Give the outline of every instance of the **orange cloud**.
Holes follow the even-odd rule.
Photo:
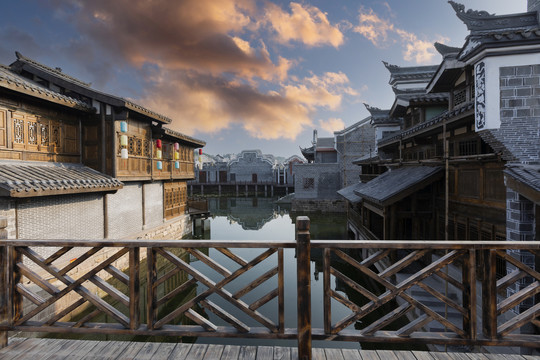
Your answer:
[[[319,120],[319,124],[322,129],[329,133],[333,135],[335,131],[343,130],[345,128],[345,124],[342,119],[336,118],[331,118],[327,120]]]
[[[436,40],[422,40],[415,34],[396,27],[387,19],[382,18],[371,9],[364,10],[362,7],[359,14],[359,24],[354,27],[353,31],[360,34],[373,43],[373,45],[380,48],[384,48],[394,43],[401,43],[404,48],[403,55],[405,61],[414,61],[417,63],[430,63],[437,54],[433,46],[434,41],[441,41],[446,39],[439,36]],[[390,11],[389,3],[384,3],[388,10]]]
[[[148,63],[171,69],[193,69],[218,74],[225,72],[237,74],[243,77],[256,77],[266,80],[281,79],[285,69],[282,64],[274,64],[264,46],[254,47],[241,35],[248,29],[256,25],[257,6],[254,0],[188,0],[178,1],[160,0],[146,1],[124,0],[94,0],[77,3],[79,7],[75,20],[79,28],[96,42],[138,66]]]
[[[158,109],[162,113],[172,118],[173,122],[169,126],[176,130],[192,135],[198,133],[212,133],[229,127],[233,124],[239,124],[252,136],[257,138],[272,139],[282,138],[293,139],[307,126],[312,126],[310,110],[302,104],[275,91],[264,93],[249,85],[241,84],[234,81],[227,81],[222,78],[190,72],[172,70],[153,74],[148,78],[149,84],[146,95],[138,101],[152,109]]]
[[[349,83],[348,77],[342,72],[337,73],[331,72],[327,72],[321,77],[314,75],[311,77],[303,79],[299,84],[291,84],[284,86],[285,95],[289,98],[306,105],[308,108],[313,109],[320,107],[326,108],[332,110],[337,110],[341,105],[344,94],[355,96],[359,94],[352,88],[345,85]]]
[[[290,2],[291,13],[286,12],[278,5],[271,3],[267,3],[265,10],[265,15],[263,23],[270,25],[277,35],[276,40],[281,43],[287,44],[294,41],[303,43],[309,46],[315,46],[330,45],[336,48],[343,44],[344,40],[343,34],[338,27],[330,23],[325,13],[316,7],[306,4]]]

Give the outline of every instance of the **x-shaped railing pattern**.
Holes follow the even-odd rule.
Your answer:
[[[131,278],[112,265],[116,261],[125,255],[131,252],[130,256],[135,257],[139,249],[119,248],[116,252],[77,279],[72,278],[68,273],[100,251],[102,247],[91,248],[72,262],[60,269],[53,265],[56,260],[68,253],[74,247],[64,247],[45,259],[28,247],[17,247],[18,261],[15,261],[15,270],[19,277],[24,276],[47,293],[49,297],[45,299],[29,288],[18,282],[15,288],[18,294],[24,297],[36,306],[13,321],[15,325],[21,325],[33,318],[72,292],[77,293],[81,298],[43,322],[46,326],[50,326],[86,303],[92,304],[96,309],[75,323],[72,327],[80,327],[101,313],[107,314],[126,328],[135,328],[139,324],[131,324],[129,314],[126,315],[84,286],[85,282],[89,281],[126,307],[130,308],[130,297],[97,275],[100,271],[106,271],[120,281],[129,286]],[[63,287],[53,286],[49,280],[43,278],[43,271],[40,275],[22,261],[23,255],[63,285]],[[138,274],[130,274],[134,277],[138,277]]]
[[[45,244],[60,247],[53,255],[43,257],[32,246],[43,246],[37,241],[15,240],[2,242],[0,262],[3,275],[0,279],[6,291],[2,294],[2,313],[7,314],[0,326],[0,331],[16,330],[159,335],[220,336],[279,338],[300,338],[300,328],[285,328],[284,271],[284,249],[293,247],[295,243],[274,241],[267,244],[211,241],[117,242],[107,240],[88,243],[64,240]],[[538,243],[456,242],[416,243],[396,242],[347,242],[313,241],[296,248],[297,281],[308,279],[312,272],[309,256],[301,261],[311,251],[309,246],[322,250],[324,318],[324,329],[312,329],[314,338],[393,342],[418,341],[428,343],[435,339],[438,344],[536,346],[540,340],[538,335],[521,335],[516,332],[528,325],[540,327],[540,273],[535,266],[519,257],[525,252],[538,262],[540,251]],[[146,249],[147,273],[147,307],[141,311],[139,295],[144,292],[140,284],[141,249]],[[170,300],[197,285],[201,285],[193,296],[171,309],[166,306]],[[252,259],[246,260],[233,251],[234,246],[263,249]],[[347,291],[361,294],[365,302],[353,301],[330,284],[339,282],[346,285]],[[337,302],[351,311],[345,317],[333,320],[332,311]],[[77,320],[68,322],[64,319],[88,305],[90,310]],[[503,262],[508,265],[509,272],[497,280],[495,267]],[[376,289],[368,288],[357,281],[356,276],[362,276],[379,285]],[[308,288],[298,286],[298,298],[308,301],[312,296]],[[92,322],[103,313],[116,323],[112,324]],[[225,261],[207,255],[199,249],[215,249]],[[167,280],[181,272],[183,280],[169,287]],[[185,325],[174,323],[182,315],[188,318],[196,325]],[[223,320],[214,321],[199,312],[199,307]],[[253,276],[252,270],[260,264],[266,269],[262,275]],[[80,254],[81,247],[84,252],[69,263],[65,261],[75,249]],[[163,274],[157,271],[157,261],[170,265]],[[453,317],[435,307],[434,301],[453,312]],[[194,266],[182,253],[190,256],[206,266]],[[49,310],[61,302],[68,304],[50,315]],[[505,290],[518,282],[522,285],[508,295]],[[209,268],[219,275],[216,280],[201,268]],[[139,324],[140,312],[146,313],[146,324]],[[277,310],[268,306],[262,307],[277,298]],[[344,264],[353,269],[355,275],[342,271]],[[298,306],[299,313],[310,310],[310,306]],[[97,295],[96,289],[101,289],[108,297],[104,298]],[[374,311],[384,311],[374,321],[372,315]],[[250,280],[237,287],[247,273]],[[409,320],[404,324],[397,321],[408,315]],[[407,253],[398,257],[396,251],[405,249]],[[528,298],[531,305],[525,308],[523,304]],[[23,298],[30,304],[23,309]],[[303,330],[312,325],[305,321]],[[121,262],[127,267],[118,269]],[[513,248],[519,256],[509,252]],[[345,249],[355,249],[355,254]],[[116,280],[115,286],[108,278]]]
[[[196,248],[186,248],[190,254],[220,274],[223,278],[216,282],[171,252],[163,248],[149,248],[147,258],[149,269],[148,284],[156,284],[149,289],[148,297],[149,315],[147,325],[149,329],[159,329],[183,314],[209,332],[215,332],[218,326],[196,312],[192,309],[198,304],[234,327],[238,332],[245,333],[250,332],[250,327],[210,300],[210,295],[216,294],[242,311],[247,316],[255,320],[273,333],[284,332],[284,291],[283,268],[283,249],[268,249],[250,261],[245,260],[225,247],[216,249],[239,265],[238,269],[232,272]],[[177,270],[186,272],[191,278],[178,288],[158,299],[157,294],[157,286],[172,274],[165,274],[159,278],[154,268],[157,258],[157,254],[171,262]],[[242,288],[234,293],[227,291],[226,286],[277,252],[278,258],[277,265]],[[207,289],[171,312],[158,319],[158,307],[176,294],[197,283],[203,284]],[[277,287],[249,305],[241,299],[245,295],[276,275],[279,277]],[[277,324],[257,310],[276,297],[278,297]]]
[[[467,250],[453,250],[413,274],[398,282],[395,276],[402,270],[416,262],[421,258],[432,253],[427,250],[420,250],[412,251],[409,255],[389,266],[383,271],[377,273],[372,269],[375,264],[386,259],[390,254],[389,249],[378,251],[366,259],[360,262],[341,250],[325,249],[324,270],[342,281],[367,299],[367,303],[361,306],[353,303],[329,287],[329,276],[325,276],[325,303],[330,304],[332,298],[350,309],[352,313],[334,324],[331,321],[331,309],[327,308],[325,320],[325,330],[333,334],[337,334],[344,329],[369,315],[391,301],[395,300],[399,297],[402,301],[396,303],[397,307],[392,311],[372,322],[358,331],[358,336],[370,336],[383,329],[408,313],[416,310],[423,314],[394,333],[399,336],[409,336],[431,322],[435,321],[461,337],[467,337],[467,330],[461,328],[408,293],[413,286],[417,286],[430,295],[455,309],[466,319],[470,319],[469,310],[446,295],[424,283],[423,280],[431,276],[438,276],[448,280],[455,284],[463,291],[461,284],[443,271],[447,266],[469,255]],[[330,261],[332,253],[343,262],[352,266],[361,274],[381,285],[387,290],[381,294],[377,295],[348,277],[331,265]]]

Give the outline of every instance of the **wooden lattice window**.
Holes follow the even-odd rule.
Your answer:
[[[16,143],[23,144],[24,142],[24,120],[20,119],[14,119],[13,124],[14,122],[14,142]]]
[[[506,198],[506,188],[504,184],[504,177],[502,169],[485,169],[484,184],[484,198],[488,200],[493,200],[504,201]]]
[[[459,151],[459,155],[462,156],[470,155],[474,155],[478,154],[478,142],[475,138],[475,140],[460,141],[458,144]]]
[[[458,189],[459,195],[466,197],[479,198],[479,186],[480,188],[479,179],[480,177],[479,170],[475,169],[473,170],[463,170],[459,171],[458,176]]]
[[[184,214],[187,206],[187,186],[185,182],[171,182],[164,184],[164,218],[169,219]]]
[[[458,106],[466,102],[467,101],[466,92],[466,88],[463,89],[459,90],[458,90],[454,92],[454,107]]]
[[[41,139],[41,145],[48,146],[49,144],[49,125],[43,124],[42,123],[40,127]]]
[[[27,123],[28,127],[28,144],[33,145],[37,145],[38,141],[38,135],[37,137],[38,132],[37,127],[37,123],[33,122],[29,122]]]

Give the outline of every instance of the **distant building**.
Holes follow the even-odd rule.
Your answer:
[[[337,191],[347,185],[358,182],[362,170],[352,163],[355,159],[375,151],[375,130],[368,117],[341,131],[335,132],[333,137],[318,138],[316,129],[313,137],[312,146],[308,148],[301,148],[302,153],[309,163],[296,166],[295,197],[292,204],[292,211],[344,211],[345,205]]]
[[[224,156],[219,155],[213,156],[206,154],[201,155],[201,164],[196,163],[195,172],[195,179],[191,184],[219,184],[223,185],[244,184],[285,185],[294,186],[296,164],[302,164],[306,161],[295,155],[283,160],[279,161],[272,155],[264,154],[259,150],[245,150],[238,154],[231,154]]]
[[[45,238],[90,239],[138,237],[159,238],[165,236],[179,238],[191,229],[186,211],[187,197],[186,181],[194,177],[193,164],[193,149],[202,147],[206,143],[164,127],[172,120],[128,100],[93,89],[90,85],[17,53],[17,60],[9,66],[0,66],[0,215],[8,217],[8,238],[39,239]]]

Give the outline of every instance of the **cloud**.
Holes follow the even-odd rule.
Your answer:
[[[357,96],[358,92],[347,85],[349,81],[348,77],[343,73],[328,72],[321,76],[314,75],[295,84],[284,85],[285,95],[289,98],[301,103],[313,110],[318,107],[333,110],[338,110],[342,102],[344,95]]]
[[[144,1],[122,0],[95,0],[77,2],[78,8],[73,14],[72,20],[81,31],[96,43],[112,52],[116,52],[130,63],[139,67],[146,63],[156,64],[164,68],[188,70],[194,68],[216,75],[226,72],[245,77],[256,77],[266,80],[282,79],[286,74],[286,58],[274,65],[263,44],[253,45],[242,34],[256,24],[255,18],[257,10],[255,0],[190,0],[176,1],[162,0]],[[70,4],[69,0],[61,0]]]
[[[324,130],[329,133],[333,135],[335,131],[343,130],[345,128],[345,124],[342,119],[336,118],[331,118],[327,120],[319,120],[319,126]]]
[[[370,41],[375,46],[379,48],[386,48],[395,43],[400,43],[404,47],[403,54],[404,61],[413,61],[420,64],[425,63],[430,63],[437,54],[433,46],[434,41],[440,41],[445,42],[449,39],[439,36],[434,40],[422,40],[415,34],[396,27],[390,20],[382,18],[371,9],[367,9],[361,8],[358,15],[359,24],[353,28],[353,31],[360,34]],[[390,7],[387,2],[383,5],[390,11]]]
[[[276,139],[280,138],[293,139],[307,126],[311,126],[310,110],[302,104],[275,91],[264,93],[250,85],[242,84],[219,77],[188,71],[171,70],[148,74],[148,86],[146,94],[139,100],[146,106],[153,109],[159,109],[164,114],[173,118],[172,128],[187,134],[193,134],[201,132],[212,133],[228,128],[234,124],[239,124],[253,137],[264,139]]]
[[[302,43],[312,47],[330,45],[337,48],[344,43],[344,37],[338,26],[332,25],[328,19],[326,14],[316,7],[308,4],[303,4],[292,2],[290,3],[291,13],[285,11],[278,5],[268,2],[265,8],[265,15],[262,23],[267,24],[275,31],[277,41],[284,44],[288,44],[294,41]]]

